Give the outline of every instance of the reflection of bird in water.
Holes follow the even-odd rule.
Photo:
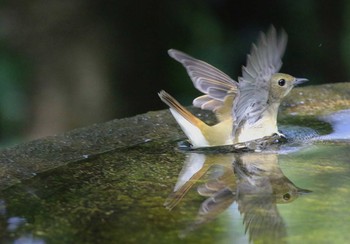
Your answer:
[[[278,211],[276,204],[285,203],[289,203],[295,200],[299,195],[310,191],[296,187],[283,173],[279,167],[278,162],[278,158],[276,154],[262,154],[249,153],[238,156],[234,165],[234,171],[238,179],[236,191],[236,200],[239,207],[239,211],[244,215],[244,222],[246,230],[249,234],[250,240],[263,240],[269,243],[278,240],[282,240],[286,235],[286,228],[283,220]]]
[[[283,220],[278,211],[276,204],[293,202],[301,193],[311,192],[297,187],[285,176],[279,167],[278,162],[278,156],[275,154],[263,154],[251,153],[215,155],[207,155],[194,153],[189,156],[179,177],[182,181],[178,181],[174,191],[169,197],[166,204],[171,210],[184,196],[189,189],[209,171],[221,169],[221,174],[201,185],[197,189],[199,194],[208,197],[201,205],[195,221],[182,232],[183,236],[189,232],[214,219],[219,214],[228,208],[232,203],[237,202],[240,213],[243,214],[243,222],[251,240],[273,243],[277,241],[281,243],[286,234],[286,228]],[[198,168],[188,176],[182,179],[189,165],[197,165]],[[211,167],[214,165],[220,165],[220,167]]]

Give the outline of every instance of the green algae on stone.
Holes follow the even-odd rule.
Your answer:
[[[126,220],[123,216],[134,217],[137,224],[143,221],[148,221],[156,217],[159,224],[165,226],[168,214],[164,216],[163,220],[159,220],[159,214],[169,212],[162,206],[168,190],[172,187],[175,177],[166,177],[172,170],[182,165],[177,165],[164,151],[156,155],[154,150],[143,149],[141,146],[121,152],[113,152],[80,162],[64,166],[39,174],[32,179],[27,180],[20,184],[3,190],[1,195],[6,201],[8,216],[23,216],[29,222],[23,227],[25,231],[34,230],[41,233],[49,241],[66,239],[78,243],[88,237],[97,239],[89,239],[89,243],[108,240],[111,233],[117,232],[120,240],[121,235],[125,236],[125,229],[122,228]],[[178,158],[183,158],[183,154],[174,152],[170,146],[168,152]],[[30,216],[42,216],[34,221]],[[28,206],[28,202],[33,203],[32,207]],[[96,234],[97,225],[100,231]],[[63,232],[56,230],[58,226]],[[90,225],[92,220],[95,225]],[[110,230],[114,227],[115,231]]]

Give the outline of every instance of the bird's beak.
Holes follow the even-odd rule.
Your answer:
[[[297,192],[298,190],[299,195],[303,195],[308,194],[313,192],[310,190],[304,189],[297,187]]]
[[[295,78],[294,82],[293,83],[294,86],[299,85],[308,81],[308,79],[304,78]]]

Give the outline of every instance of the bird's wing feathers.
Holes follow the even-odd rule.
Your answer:
[[[172,49],[168,51],[170,56],[182,64],[186,68],[187,72],[191,79],[195,87],[206,95],[196,98],[193,102],[193,106],[199,107],[203,109],[210,110],[217,113],[219,121],[233,115],[231,115],[232,110],[224,108],[228,103],[228,101],[233,101],[233,99],[237,93],[237,82],[232,79],[227,75],[221,71],[209,64],[200,60],[194,58],[184,53],[177,50]],[[232,103],[228,105],[232,108]],[[225,113],[221,112],[225,110]]]
[[[233,114],[235,122],[233,132],[234,134],[242,122],[255,123],[260,117],[265,108],[269,93],[269,82],[273,74],[277,73],[280,69],[282,65],[282,60],[281,60],[285,50],[287,42],[287,34],[283,31],[278,35],[275,28],[271,26],[267,34],[261,33],[260,37],[256,45],[252,45],[251,53],[247,57],[247,65],[242,67],[242,75],[239,79],[239,89],[240,93],[239,98],[235,100],[232,114]]]
[[[247,55],[247,65],[242,67],[242,77],[240,77],[240,81],[246,85],[259,82],[266,82],[270,79],[273,74],[278,72],[283,64],[281,59],[284,53],[286,47],[287,41],[287,35],[283,30],[280,35],[278,35],[275,28],[272,25],[267,33],[268,34],[261,33],[256,46],[254,43],[252,46],[251,53]]]
[[[242,67],[242,76],[238,78],[239,84],[221,71],[209,64],[200,60],[194,58],[182,52],[172,49],[168,51],[169,55],[183,65],[186,69],[194,85],[197,89],[205,94],[197,98],[193,101],[193,105],[197,107],[215,112],[219,120],[222,121],[232,116],[234,121],[233,130],[234,135],[242,123],[247,122],[252,124],[259,120],[262,113],[266,107],[266,103],[268,98],[269,81],[272,75],[278,72],[282,65],[282,59],[287,43],[287,35],[283,30],[279,36],[272,25],[266,35],[262,32],[256,46],[252,45],[251,53],[247,57],[247,65]]]

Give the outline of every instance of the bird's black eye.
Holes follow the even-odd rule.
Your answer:
[[[288,193],[287,193],[283,195],[283,199],[286,201],[288,201],[291,197],[292,196]]]
[[[280,86],[284,86],[286,82],[285,79],[281,79],[279,80],[278,81],[278,85]]]

